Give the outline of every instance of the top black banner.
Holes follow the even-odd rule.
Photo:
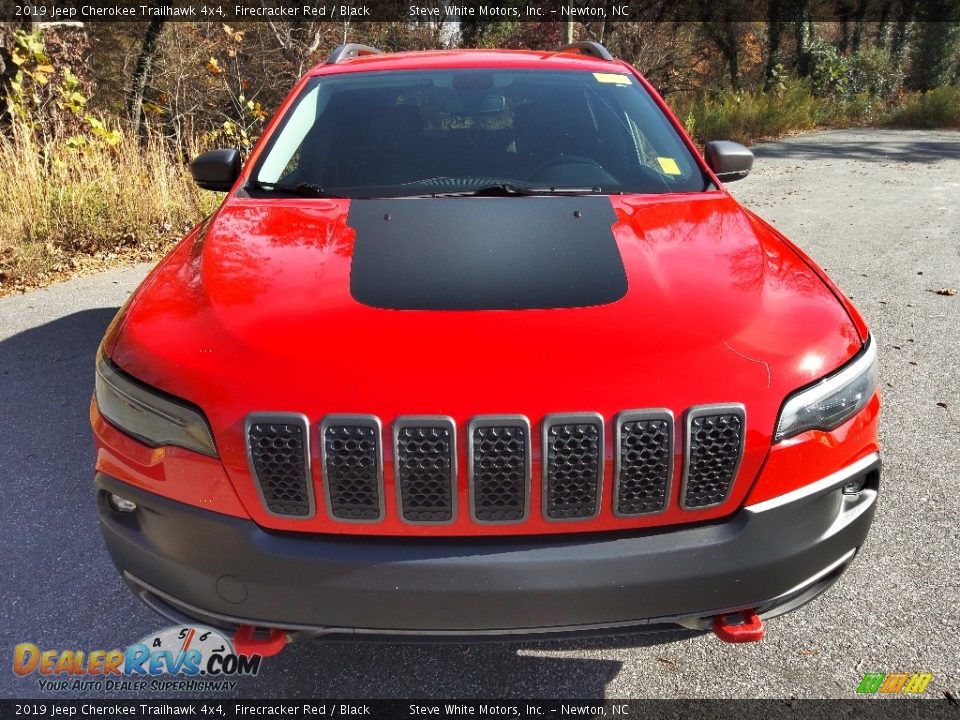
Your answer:
[[[265,21],[280,22],[404,22],[427,23],[494,22],[761,22],[775,16],[779,21],[890,22],[910,20],[933,22],[960,21],[960,0],[627,0],[528,0],[524,2],[505,0],[95,0],[0,0],[0,20],[22,23],[51,23],[132,22],[151,20],[233,22]]]

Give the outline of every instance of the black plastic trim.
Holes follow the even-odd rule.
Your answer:
[[[612,511],[615,516],[624,518],[639,517],[651,517],[666,512],[671,505],[673,488],[675,436],[676,424],[673,412],[666,408],[652,408],[654,409],[625,410],[616,415],[614,423],[614,473],[612,499]],[[623,426],[627,423],[649,420],[658,420],[666,422],[668,430],[666,479],[663,506],[657,510],[635,513],[624,513],[619,510],[620,495],[623,471],[622,458]]]
[[[413,525],[448,525],[456,522],[458,510],[458,463],[457,430],[456,422],[448,416],[428,415],[426,416],[400,416],[394,421],[392,429],[393,458],[394,466],[396,504],[398,516],[403,523]],[[403,474],[398,446],[400,430],[408,428],[437,428],[447,430],[449,435],[450,455],[449,483],[448,488],[450,496],[450,518],[441,520],[421,520],[409,519],[404,505]]]
[[[196,157],[190,164],[190,170],[195,182],[199,187],[216,192],[227,192],[232,188],[239,176],[242,162],[240,154],[235,148],[211,150]]]
[[[470,517],[474,523],[485,525],[506,525],[522,523],[528,521],[530,512],[532,439],[529,419],[523,415],[485,415],[473,417],[467,425],[467,469]],[[478,518],[476,504],[475,457],[474,458],[475,442],[474,436],[475,430],[490,427],[519,427],[523,430],[525,447],[524,454],[524,505],[521,517],[514,520],[482,520]]]
[[[313,519],[316,515],[316,503],[312,469],[310,421],[306,416],[300,413],[284,412],[253,412],[244,419],[244,442],[248,468],[263,509],[269,515],[287,520],[301,521]],[[307,515],[278,513],[271,509],[263,490],[261,479],[257,470],[250,442],[250,433],[253,426],[260,424],[275,424],[296,425],[301,429],[303,440],[303,464],[301,468],[308,508]]]
[[[385,516],[386,499],[383,478],[383,439],[382,424],[378,416],[359,414],[338,414],[325,416],[319,425],[319,445],[325,502],[328,516],[332,521],[347,523],[370,524],[382,522]],[[378,514],[376,518],[343,518],[336,515],[333,503],[329,469],[330,458],[327,449],[325,436],[328,428],[354,426],[372,429],[375,435],[376,486],[378,495]]]
[[[212,614],[257,620],[256,624],[289,627],[352,628],[371,633],[495,633],[528,629],[628,625],[665,617],[705,617],[735,608],[758,607],[797,588],[832,567],[863,544],[873,517],[877,491],[868,488],[856,496],[843,496],[841,486],[760,511],[743,508],[725,521],[640,531],[528,536],[467,538],[346,536],[264,530],[250,520],[223,515],[163,498],[104,475],[97,474],[98,510],[107,547],[117,567],[175,599]],[[106,499],[112,491],[137,503],[137,513],[116,513]],[[876,471],[880,460],[858,469],[863,475]]]

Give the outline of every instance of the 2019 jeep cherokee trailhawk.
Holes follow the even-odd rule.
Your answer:
[[[703,159],[658,95],[638,73],[592,42],[554,52],[470,51],[381,54],[366,46],[344,45],[297,84],[243,167],[235,150],[212,151],[193,161],[193,175],[203,187],[228,191],[225,201],[156,267],[113,321],[99,351],[91,415],[97,449],[95,485],[106,546],[130,586],[162,615],[220,626],[286,633],[452,636],[623,630],[664,623],[710,628],[728,640],[757,639],[762,621],[815,597],[842,573],[866,538],[878,490],[876,350],[861,316],[813,262],[769,225],[737,203],[719,183],[747,175],[753,154],[735,143],[710,143]]]

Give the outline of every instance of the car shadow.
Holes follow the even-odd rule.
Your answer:
[[[763,143],[752,148],[757,158],[790,159],[807,162],[820,160],[831,161],[854,160],[885,163],[900,162],[927,164],[943,160],[960,158],[960,132],[946,137],[941,141],[905,141],[899,136],[895,142],[888,140],[888,136],[883,133],[877,133],[874,140],[864,141],[861,135],[855,139],[841,133],[831,138],[832,131],[818,133],[815,141],[805,141],[794,138],[781,142]],[[873,134],[865,131],[867,138]]]
[[[0,648],[27,641],[46,647],[123,648],[168,624],[141,604],[124,585],[106,553],[97,525],[91,482],[94,457],[88,418],[96,349],[117,307],[83,310],[0,340],[0,477],[6,501],[0,519],[0,547],[17,549],[0,555]],[[246,696],[390,698],[415,697],[555,697],[600,698],[623,666],[619,660],[593,656],[604,651],[679,642],[697,636],[696,632],[679,630],[575,640],[469,644],[380,644],[361,642],[305,640],[291,644],[278,657],[265,659],[259,676],[239,680],[235,693]],[[36,696],[35,680],[7,677],[0,681],[3,696]],[[70,697],[99,696],[100,691],[74,693]]]
[[[584,657],[600,650],[661,645],[685,639],[688,634],[667,632],[625,636],[617,642],[556,641],[531,643],[436,644],[384,644],[316,641],[306,640],[290,645],[278,656],[265,659],[260,674],[255,678],[243,681],[237,692],[242,696],[261,697],[282,688],[284,694],[298,697],[397,698],[604,698],[607,685],[614,680],[623,667],[623,661],[609,657]]]

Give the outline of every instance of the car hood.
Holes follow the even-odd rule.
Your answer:
[[[608,418],[626,408],[667,407],[677,415],[694,404],[745,402],[750,430],[768,442],[779,407],[786,394],[840,366],[861,347],[859,334],[843,306],[802,257],[723,191],[700,194],[608,197],[576,198],[474,198],[458,200],[481,212],[458,213],[450,198],[373,201],[232,198],[203,226],[187,237],[147,279],[130,305],[112,356],[120,367],[151,384],[204,407],[216,433],[237,432],[217,443],[238,444],[243,416],[250,411],[297,411],[315,420],[329,413],[371,413],[388,422],[402,414],[451,415],[459,422],[477,414],[523,413],[534,422],[550,411],[598,411]],[[477,217],[505,214],[523,230],[504,240],[504,223],[479,223]],[[581,246],[596,241],[596,250],[584,252],[564,234],[577,222]],[[469,254],[469,262],[459,262],[437,237]],[[424,309],[441,292],[449,298]],[[499,250],[484,260],[487,245]]]

